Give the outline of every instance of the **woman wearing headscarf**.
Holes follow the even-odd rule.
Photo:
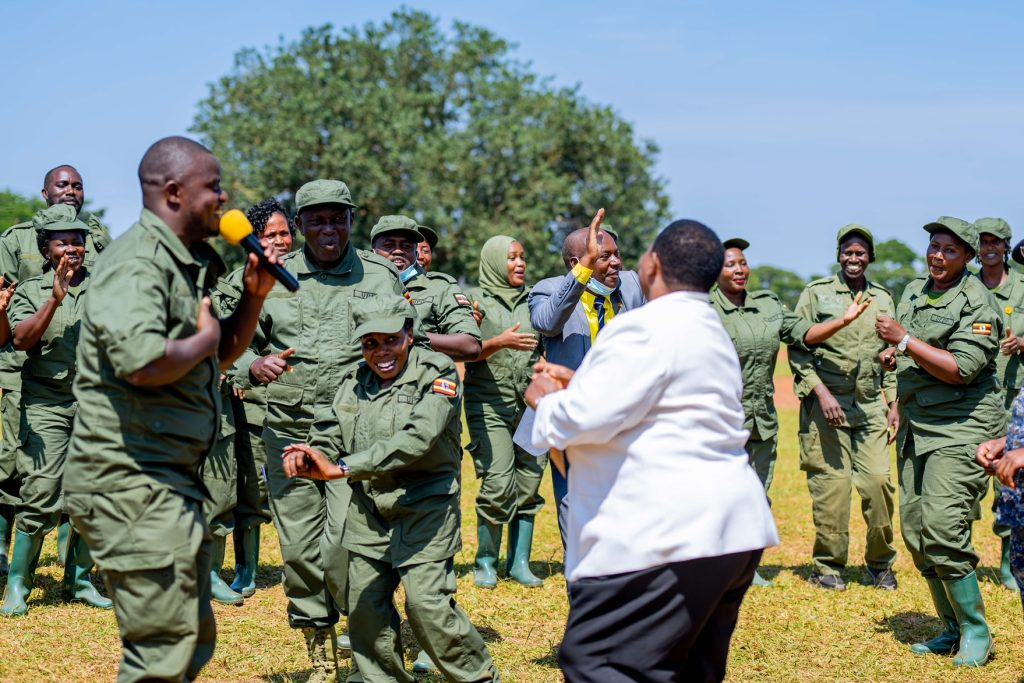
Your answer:
[[[771,486],[777,454],[778,420],[774,402],[774,372],[781,342],[790,345],[808,345],[822,342],[857,318],[870,305],[870,299],[863,301],[858,293],[842,317],[815,324],[788,310],[773,292],[767,290],[747,291],[750,269],[743,251],[749,247],[749,242],[739,237],[723,241],[725,251],[723,267],[716,285],[711,292],[711,300],[736,348],[742,372],[744,390],[742,400],[746,418],[744,426],[750,433],[746,448],[751,464],[768,492]],[[753,586],[771,586],[770,582],[755,572]],[[814,583],[833,589],[839,586]]]
[[[923,228],[931,234],[926,254],[928,276],[915,279],[905,289],[894,318],[882,314],[876,318],[876,333],[891,346],[879,355],[884,368],[897,371],[898,399],[899,429],[896,439],[902,536],[916,566],[925,579],[944,629],[935,639],[911,645],[916,654],[949,654],[957,650],[954,666],[981,666],[987,662],[993,647],[976,572],[978,556],[973,547],[971,528],[976,508],[988,488],[987,471],[975,460],[979,445],[1006,430],[1007,418],[995,361],[1004,325],[991,295],[978,278],[972,277],[966,267],[979,251],[979,240],[975,225],[957,218],[941,217]]]
[[[497,565],[503,525],[509,525],[506,571],[512,579],[525,586],[540,586],[543,582],[530,571],[529,562],[534,530],[534,519],[544,502],[539,489],[547,458],[533,456],[512,443],[512,437],[525,409],[524,394],[539,356],[538,339],[530,323],[528,300],[529,289],[525,285],[526,259],[522,245],[511,236],[494,236],[482,248],[479,267],[479,286],[470,294],[481,317],[482,350],[477,361],[466,363],[465,388],[465,410],[471,441],[468,447],[481,485],[477,500],[478,544],[475,573],[475,585],[491,588],[497,584]]]

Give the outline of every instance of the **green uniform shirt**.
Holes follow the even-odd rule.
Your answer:
[[[73,400],[72,384],[75,377],[76,357],[85,295],[90,279],[88,272],[79,286],[71,287],[57,309],[38,343],[27,351],[27,358],[22,367],[23,391],[24,401],[37,404],[62,404]],[[12,331],[21,323],[36,313],[52,295],[55,273],[52,269],[42,275],[24,280],[19,283],[7,313]]]
[[[778,432],[778,423],[774,400],[774,373],[781,341],[790,346],[801,345],[812,323],[788,310],[773,292],[765,290],[747,292],[744,305],[738,308],[715,286],[711,292],[711,300],[736,348],[739,357],[744,388],[742,402],[746,417],[744,427],[751,431],[751,438],[768,439]]]
[[[909,283],[897,308],[897,321],[913,336],[934,347],[953,353],[962,378],[968,383],[961,385],[946,384],[925,371],[907,353],[897,357],[898,391],[901,413],[899,449],[902,453],[908,430],[912,431],[917,454],[922,455],[943,447],[980,442],[1005,433],[1007,416],[1004,406],[1003,391],[996,370],[996,359],[999,341],[1003,335],[1003,325],[992,296],[979,279],[967,274],[934,304],[929,304],[926,288],[932,279],[921,277]]]
[[[333,459],[341,459],[350,468],[351,498],[342,538],[344,548],[398,567],[449,559],[460,549],[461,390],[454,364],[448,357],[434,351],[412,347],[406,367],[390,386],[382,390],[378,376],[364,363],[350,369],[342,379],[330,410],[319,410],[310,443]]]
[[[270,291],[264,303],[251,347],[235,364],[240,368],[248,368],[259,356],[280,352],[292,347],[296,352],[286,360],[293,370],[284,373],[266,387],[267,425],[276,430],[292,434],[298,430],[304,438],[312,421],[315,406],[329,406],[346,371],[363,359],[360,341],[353,338],[352,305],[355,301],[386,293],[406,294],[398,273],[390,261],[371,252],[360,250],[349,244],[341,260],[331,268],[323,269],[308,258],[304,250],[289,253],[281,259],[282,265],[301,282],[298,292],[290,292],[279,284]]]
[[[883,371],[877,355],[888,346],[875,333],[875,322],[878,315],[894,316],[895,306],[888,290],[868,280],[863,297],[873,299],[869,307],[853,322],[811,350],[798,346],[789,348],[789,361],[794,373],[796,393],[800,399],[812,394],[814,387],[823,383],[837,400],[846,415],[847,426],[855,427],[865,423],[869,417],[884,417],[887,403],[896,399],[896,375]],[[795,313],[814,324],[842,318],[855,296],[840,274],[810,282],[802,292]]]
[[[201,298],[209,294],[225,267],[213,248],[203,241],[188,249],[163,221],[146,209],[137,223],[107,248],[95,269],[84,308],[74,391],[78,406],[63,482],[66,493],[105,493],[145,486],[165,487],[200,501],[204,491],[196,470],[214,442],[220,422],[219,369],[216,357],[206,358],[172,385],[150,388],[134,387],[124,378],[164,355],[167,339],[182,339],[195,334]]]
[[[242,366],[237,361],[227,372],[226,383],[244,389],[245,397],[242,402],[247,424],[252,425],[262,425],[266,412],[266,385],[251,381],[248,365]],[[238,305],[243,288],[244,267],[237,269],[220,280],[211,297],[222,315],[230,315]]]
[[[1006,282],[998,288],[989,290],[993,296],[1004,325],[1003,336],[1005,336],[1008,329],[1018,336],[1024,335],[1024,275],[1011,267]],[[1020,353],[1009,355],[997,353],[996,360],[998,376],[1005,390],[1005,407],[1010,410],[1024,381],[1024,372],[1021,367]],[[981,280],[980,272],[976,275]]]
[[[451,276],[436,272],[423,272],[405,284],[422,325],[424,332],[436,334],[468,334],[480,341],[481,332],[472,315],[472,303]]]
[[[465,367],[465,389],[469,403],[498,403],[508,405],[524,405],[523,397],[531,379],[534,365],[541,356],[540,344],[532,352],[506,348],[498,351],[483,361],[466,362]],[[485,340],[497,336],[516,323],[521,323],[517,333],[536,333],[531,323],[528,302],[530,288],[526,287],[510,307],[506,301],[481,288],[475,288],[470,291],[471,300],[478,302],[484,317],[480,325],[480,336]]]
[[[12,225],[0,238],[0,272],[3,276],[6,284],[17,283],[29,278],[41,275],[45,260],[38,248],[37,234],[32,221]],[[111,238],[108,230],[95,215],[83,210],[78,214],[78,219],[87,224],[90,230],[86,237],[86,250],[84,265],[88,270],[93,270],[96,258],[110,244]],[[16,351],[9,345],[0,351],[0,387],[15,391],[21,390],[21,367],[25,359],[25,353]]]

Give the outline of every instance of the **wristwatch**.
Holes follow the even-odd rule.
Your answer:
[[[348,478],[350,475],[350,468],[341,460],[337,461],[337,466],[340,468],[343,478]]]
[[[908,332],[904,336],[896,346],[897,354],[902,355],[906,352],[911,336]]]

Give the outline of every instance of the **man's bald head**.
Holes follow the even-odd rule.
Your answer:
[[[586,252],[589,228],[580,228],[570,233],[565,239],[563,243],[562,252],[563,261],[567,268],[572,268],[571,259],[580,259]],[[614,239],[608,234],[602,230],[598,232],[598,244],[604,246],[605,242]]]
[[[182,182],[189,173],[195,169],[198,159],[213,155],[206,147],[190,139],[179,136],[170,136],[162,139],[151,145],[144,155],[139,165],[138,174],[145,204],[149,194],[161,192],[166,184],[171,181]]]
[[[141,160],[138,171],[143,197],[143,206],[158,216],[188,244],[217,234],[221,212],[228,198],[221,188],[220,164],[215,156],[204,146],[187,138],[175,136],[159,140],[148,149]]]

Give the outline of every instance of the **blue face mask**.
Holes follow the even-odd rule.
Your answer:
[[[415,278],[420,272],[418,264],[414,263],[415,264],[411,265],[406,269],[400,273],[400,278],[402,283],[404,284]]]
[[[610,297],[617,290],[617,286],[613,288],[609,287],[592,277],[588,282],[586,286],[589,291],[597,296]]]

